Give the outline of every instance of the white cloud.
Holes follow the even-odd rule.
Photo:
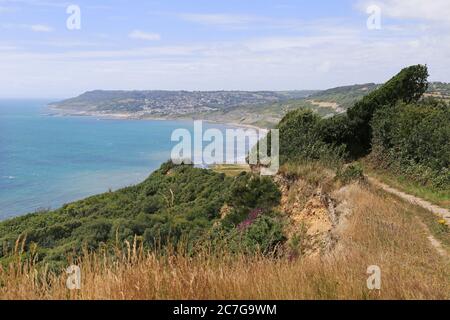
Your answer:
[[[199,43],[180,46],[158,46],[133,49],[67,51],[55,53],[36,53],[17,50],[0,52],[0,69],[15,76],[0,80],[0,85],[11,95],[19,95],[25,91],[30,97],[55,94],[70,96],[93,89],[161,89],[212,90],[219,89],[262,90],[321,89],[348,84],[385,81],[405,66],[418,63],[428,63],[432,79],[449,81],[450,67],[447,62],[450,51],[450,37],[439,35],[398,38],[394,37],[382,38],[356,33],[349,33],[336,29],[330,32],[301,37],[282,37],[256,38],[239,41]]]
[[[16,57],[20,59],[28,59],[62,61],[74,60],[85,61],[102,59],[104,60],[127,59],[139,59],[161,57],[188,57],[198,53],[199,52],[206,52],[209,46],[193,45],[188,46],[170,46],[146,47],[134,49],[99,50],[90,50],[68,51],[60,53],[43,53],[21,52],[13,52],[9,58]],[[3,58],[7,58],[5,55]]]
[[[307,50],[328,44],[335,44],[342,43],[348,45],[355,42],[359,37],[355,34],[342,34],[336,29],[335,32],[327,35],[320,34],[316,35],[297,37],[270,37],[254,39],[246,42],[246,46],[253,51],[274,51],[285,50],[300,49]]]
[[[35,46],[35,45],[39,46],[43,46],[57,48],[81,48],[98,47],[102,47],[109,46],[110,43],[95,41],[80,41],[63,38],[57,38],[52,40],[40,41],[23,41],[22,44],[25,45]]]
[[[40,24],[37,24],[29,26],[32,31],[35,32],[50,32],[54,30],[50,27],[46,25]]]
[[[94,40],[82,39],[68,40],[53,51],[51,47],[58,44],[47,43],[48,51],[32,51],[33,44],[23,42],[0,44],[0,70],[12,76],[0,78],[0,87],[11,96],[19,96],[25,93],[30,97],[60,95],[70,96],[95,89],[167,89],[206,90],[228,89],[253,90],[321,89],[348,84],[385,81],[405,66],[420,63],[428,63],[432,80],[450,81],[450,34],[442,31],[446,23],[425,21],[417,23],[400,19],[393,24],[386,23],[381,31],[373,32],[367,31],[364,19],[353,24],[342,24],[335,20],[314,20],[303,24],[299,21],[263,20],[268,23],[255,23],[262,17],[218,15],[190,15],[182,19],[205,25],[232,28],[280,28],[281,32],[259,32],[250,37],[224,41],[200,41],[196,43],[175,43],[166,46],[142,42],[140,48],[119,46],[115,41],[104,41],[99,47],[88,45]],[[128,35],[131,39],[160,40],[159,34],[135,30]],[[5,48],[14,45],[21,49],[1,50],[2,44]],[[299,32],[289,26],[301,27]]]
[[[27,5],[39,6],[56,7],[66,7],[71,4],[68,2],[64,2],[60,0],[49,0],[45,1],[41,0],[0,0],[0,3],[22,4]]]
[[[321,63],[317,66],[317,71],[321,73],[328,73],[330,70],[332,66],[330,61],[325,61]]]
[[[11,12],[11,9],[7,7],[4,7],[0,6],[0,13],[4,13]]]
[[[156,33],[151,33],[138,30],[134,30],[129,34],[129,38],[133,39],[151,41],[157,41],[161,39],[161,38],[160,34]]]
[[[26,24],[16,24],[6,23],[4,24],[0,24],[0,28],[13,30],[18,29],[26,30],[36,32],[51,32],[54,30],[50,26],[42,24],[36,24],[32,25]]]
[[[380,6],[382,10],[382,14],[385,14],[390,17],[401,19],[414,19],[434,21],[450,23],[450,0],[377,0],[373,1],[365,0],[359,2],[360,9],[365,10],[369,5],[374,4]]]
[[[4,45],[0,44],[0,51],[12,51],[17,49],[17,47],[8,45]]]
[[[182,14],[178,14],[180,18],[186,21],[193,22],[206,25],[215,25],[224,26],[229,25],[227,26],[234,25],[243,25],[264,20],[263,18],[254,16],[246,15],[219,14],[207,14],[187,13]]]
[[[211,13],[207,14],[203,13],[179,13],[173,15],[184,21],[210,27],[215,27],[230,30],[292,30],[290,31],[299,30],[303,30],[309,26],[306,22],[298,19],[277,19],[266,16],[238,14],[218,13]]]

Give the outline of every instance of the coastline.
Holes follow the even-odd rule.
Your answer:
[[[262,128],[252,124],[241,123],[207,119],[202,118],[182,117],[160,116],[153,116],[145,115],[145,116],[127,113],[105,113],[94,111],[64,110],[51,106],[47,106],[47,109],[55,113],[50,115],[62,116],[85,117],[96,117],[107,120],[133,120],[140,121],[138,120],[173,121],[202,121],[214,124],[219,124],[226,125],[238,128],[253,129],[262,132],[263,135],[267,134],[270,129],[266,128]]]
[[[46,198],[45,193],[53,193],[45,191],[43,195],[31,188],[33,196],[29,199],[24,197],[18,197],[12,196],[11,200],[3,198],[4,212],[0,209],[0,221],[14,217],[21,216],[38,211],[42,208],[49,209],[56,209],[61,207],[65,203],[69,203],[112,190],[118,190],[125,187],[137,184],[144,180],[151,172],[158,169],[161,164],[169,158],[164,158],[160,163],[156,156],[143,172],[140,171],[140,167],[134,171],[132,166],[122,171],[120,167],[110,171],[107,166],[102,165],[102,170],[95,171],[90,167],[67,171],[70,176],[80,182],[80,187],[77,186],[63,194],[56,193]],[[39,121],[44,121],[49,120],[53,117],[55,121],[49,121],[50,124],[59,124],[58,118],[63,119],[64,117],[82,120],[82,117],[86,117],[92,120],[100,119],[99,123],[100,127],[106,127],[100,122],[103,122],[108,128],[107,119],[115,120],[136,120],[134,125],[132,121],[124,127],[146,127],[145,121],[148,120],[175,122],[171,127],[184,126],[183,122],[190,126],[190,122],[196,119],[191,118],[167,117],[138,117],[127,114],[114,114],[65,111],[60,113],[60,110],[42,104],[35,107],[34,119],[38,121],[37,128],[41,125]],[[222,129],[229,129],[232,131],[238,129],[251,129],[248,133],[251,135],[255,134],[251,131],[255,131],[258,135],[258,140],[263,138],[266,134],[266,130],[256,126],[238,123],[217,121],[205,119],[205,129],[218,127]],[[28,186],[28,180],[24,180],[30,170],[26,168],[27,163],[20,163],[21,168],[24,168],[20,175],[14,172],[5,172],[3,179],[5,184],[0,187],[2,187],[8,183],[8,187],[14,183],[22,183],[26,181]],[[60,174],[55,177],[51,177],[44,189],[49,190],[52,188],[56,190],[62,190],[66,180],[65,181]],[[102,178],[93,179],[98,182],[103,181],[98,187],[89,182],[93,190],[82,187],[85,181],[87,176],[82,170],[87,172],[92,169],[93,173]],[[145,149],[145,143],[136,140],[135,147],[141,151]],[[148,126],[159,128],[159,124],[148,122]],[[136,180],[125,180],[133,175],[133,177],[142,173]],[[13,200],[18,203],[16,207],[10,204]],[[53,128],[64,131],[62,127],[58,126]],[[33,168],[33,175],[39,176],[39,172],[36,174]],[[114,150],[114,148],[104,147],[109,150]],[[63,167],[64,166],[56,162],[57,166]],[[25,204],[21,205],[20,201],[24,201]],[[237,163],[241,162],[240,157]],[[176,121],[180,121],[178,126]],[[43,146],[40,150],[45,150]],[[59,136],[63,136],[62,132]],[[126,182],[122,184],[122,180]]]

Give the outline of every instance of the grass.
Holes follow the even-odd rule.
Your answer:
[[[440,256],[427,239],[427,230],[421,227],[418,212],[413,207],[379,192],[353,185],[347,188],[347,201],[353,212],[343,220],[336,232],[337,244],[333,250],[320,256],[292,259],[281,257],[233,255],[225,251],[217,252],[205,246],[196,256],[189,256],[169,248],[163,252],[145,252],[137,240],[124,251],[117,250],[113,253],[101,250],[96,253],[85,253],[77,263],[81,267],[82,281],[81,291],[69,291],[65,284],[67,275],[63,273],[53,274],[44,267],[20,260],[21,245],[17,245],[18,252],[9,265],[0,269],[0,299],[220,299],[450,299],[450,271],[447,260]],[[366,285],[367,276],[366,271],[369,265],[378,265],[382,272],[382,287],[380,291],[370,291]]]
[[[396,175],[385,170],[375,168],[369,164],[365,161],[363,162],[365,174],[366,173],[376,178],[382,182],[409,194],[419,197],[432,203],[448,209],[450,209],[450,190],[434,190],[428,187],[419,184],[411,180],[406,177],[400,175]]]
[[[372,190],[375,192],[384,197],[388,201],[394,203],[398,206],[402,213],[414,219],[419,223],[421,222],[426,227],[426,231],[438,240],[446,250],[448,252],[450,252],[450,227],[446,224],[441,223],[442,219],[441,215],[434,214],[427,210],[420,207],[403,201],[394,195],[389,194],[384,191],[380,190]]]
[[[318,162],[314,162],[310,162],[298,163],[289,162],[284,164],[280,167],[279,173],[282,175],[287,177],[300,178],[307,181],[310,185],[314,186],[318,186],[323,184],[329,182],[330,178],[333,178],[335,174],[334,172]]]
[[[400,199],[395,195],[389,194],[384,191],[378,189],[373,191],[385,197],[387,201],[394,203],[400,208],[403,213],[416,219],[418,219],[426,226],[426,230],[441,243],[444,248],[450,253],[450,227],[445,223],[441,223],[442,217],[418,206],[405,202]]]
[[[250,166],[245,164],[246,165],[233,164],[231,165],[224,164],[220,165],[216,165],[211,169],[214,171],[218,173],[223,173],[228,176],[233,177],[238,176],[240,173],[245,172],[251,172],[251,170]]]

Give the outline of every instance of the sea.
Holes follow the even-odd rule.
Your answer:
[[[171,142],[172,131],[182,128],[193,132],[193,121],[145,120],[118,120],[86,116],[63,116],[55,114],[46,107],[50,100],[0,100],[0,220],[48,209],[55,209],[67,203],[93,195],[132,185],[143,181],[164,162],[170,159],[171,150],[179,142]],[[214,128],[224,131],[235,127],[228,125],[203,123],[204,130]]]

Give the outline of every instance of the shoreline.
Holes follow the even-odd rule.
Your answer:
[[[63,110],[50,106],[46,107],[55,114],[48,114],[53,116],[84,117],[96,117],[101,118],[105,120],[134,120],[138,121],[140,120],[144,121],[148,120],[163,121],[202,121],[213,124],[217,124],[226,125],[234,127],[241,128],[253,129],[262,132],[264,135],[267,134],[270,129],[266,128],[262,128],[255,125],[242,123],[221,121],[217,120],[205,119],[197,119],[189,117],[178,117],[164,116],[166,117],[158,116],[140,116],[127,113],[106,113],[86,111],[72,110]]]
[[[201,120],[206,122],[225,126],[226,129],[252,129],[257,131],[259,141],[266,135],[268,131],[253,125],[242,124],[223,121],[207,120],[187,118],[184,119],[168,117],[138,117],[127,114],[111,114],[87,112],[62,111],[45,105],[45,108],[41,109],[37,115],[45,118],[48,117],[81,117],[98,118],[104,120],[134,120],[174,121],[183,121],[190,122],[196,120]],[[57,202],[53,202],[53,198],[44,202],[39,202],[37,206],[32,208],[21,210],[20,208],[16,211],[15,207],[6,207],[6,212],[0,216],[0,222],[14,218],[32,214],[43,208],[51,210],[56,210],[60,208],[66,203],[71,203],[104,193],[109,189],[116,191],[126,187],[135,185],[141,183],[147,177],[160,167],[160,166],[166,160],[162,161],[154,168],[148,170],[143,174],[142,178],[138,178],[135,182],[127,182],[123,184],[111,186],[109,185],[105,186],[104,191],[97,191],[79,196],[76,193],[74,197],[69,191],[68,197],[63,199],[62,203]],[[13,180],[17,178],[12,175],[5,175],[3,179]],[[238,157],[235,164],[241,164],[242,159]],[[207,169],[212,169],[212,166],[201,167]],[[122,173],[129,174],[124,169]],[[79,189],[84,192],[86,189]]]

